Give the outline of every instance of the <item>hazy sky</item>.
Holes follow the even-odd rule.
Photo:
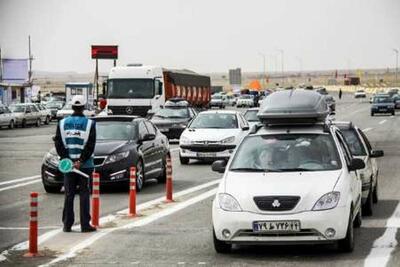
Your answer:
[[[28,34],[32,36],[32,45],[35,58],[34,70],[90,72],[94,70],[94,62],[90,57],[90,44],[119,44],[119,64],[140,63],[192,69],[201,72],[227,71],[229,68],[242,67],[243,71],[262,71],[262,53],[266,55],[267,70],[274,70],[280,62],[278,48],[284,51],[285,70],[303,70],[391,67],[395,66],[395,55],[392,48],[400,48],[400,0],[240,0],[132,0],[128,1],[112,0],[0,0],[0,41],[3,57],[27,57],[28,43]],[[99,71],[108,72],[112,62],[101,61]]]

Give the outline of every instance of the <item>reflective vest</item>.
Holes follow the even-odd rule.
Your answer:
[[[82,150],[83,150],[88,140],[93,121],[83,116],[70,116],[65,118],[60,121],[60,131],[63,143],[66,149],[68,150],[69,158],[73,160],[80,158]],[[94,168],[93,154],[90,159],[82,163],[82,168]]]

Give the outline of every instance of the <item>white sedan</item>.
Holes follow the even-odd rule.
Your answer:
[[[357,227],[361,226],[361,182],[354,171],[366,167],[361,159],[353,159],[343,137],[334,126],[327,129],[319,126],[305,129],[287,127],[280,129],[269,129],[263,128],[245,137],[228,163],[220,160],[213,163],[212,170],[224,173],[212,206],[213,237],[215,250],[220,253],[230,252],[232,244],[265,244],[333,243],[337,242],[341,250],[349,252],[354,249],[354,238],[353,225]]]
[[[239,111],[210,111],[212,110],[199,113],[196,117],[184,131],[181,135],[179,143],[180,149],[179,155],[181,164],[188,164],[191,159],[207,160],[222,159],[229,159],[238,144],[248,132],[250,126]]]
[[[363,89],[359,89],[354,93],[354,97],[357,98],[366,98],[366,93]]]

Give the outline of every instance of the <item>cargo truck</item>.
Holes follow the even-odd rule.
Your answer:
[[[107,103],[107,109],[112,111],[113,115],[133,115],[146,116],[150,110],[154,112],[163,106],[168,99],[178,97],[184,98],[192,105],[196,107],[203,108],[208,106],[210,99],[210,94],[211,88],[210,77],[198,74],[188,70],[178,70],[166,69],[161,67],[145,66],[138,64],[133,65],[113,67],[108,76],[106,95]]]

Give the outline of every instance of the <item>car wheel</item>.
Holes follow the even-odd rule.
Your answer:
[[[26,119],[23,119],[21,124],[22,128],[26,128]]]
[[[362,209],[363,207],[362,213],[367,216],[371,216],[373,212],[373,189],[372,182],[371,180],[371,184],[368,195],[366,202],[363,206]]]
[[[341,240],[338,241],[338,247],[340,251],[345,252],[352,252],[354,249],[354,230],[352,220],[352,212],[350,212],[349,220],[348,221],[348,225],[345,238]]]
[[[36,121],[36,127],[40,127],[41,123],[41,119],[39,117]]]
[[[376,180],[376,184],[373,191],[373,203],[378,203],[378,198],[379,200],[378,195],[378,177]]]
[[[395,115],[395,111],[392,111],[391,115],[394,116]]]
[[[45,122],[44,122],[47,126],[49,124],[50,120],[49,116],[46,116]]]
[[[371,116],[374,116],[374,114],[375,113],[371,112]]]
[[[43,184],[44,188],[47,193],[60,193],[62,186],[50,186]]]
[[[213,239],[214,247],[216,252],[219,253],[225,254],[230,252],[232,247],[232,245],[223,241],[218,240],[216,237],[214,229],[213,230]]]
[[[136,191],[139,192],[141,191],[144,185],[145,178],[144,175],[144,166],[142,160],[139,160],[136,167]]]
[[[355,219],[354,220],[354,227],[357,228],[361,227],[362,223],[362,209],[360,206],[359,212],[357,214]]]
[[[15,125],[14,126],[14,122],[15,121],[11,120],[8,126],[10,128],[8,129],[13,129]]]
[[[190,159],[189,158],[181,157],[181,155],[179,155],[180,163],[183,165],[188,165],[190,161]]]
[[[164,183],[166,182],[167,174],[167,165],[166,167],[167,158],[164,158],[163,161],[163,167],[161,175],[157,178],[157,181],[160,183]]]

